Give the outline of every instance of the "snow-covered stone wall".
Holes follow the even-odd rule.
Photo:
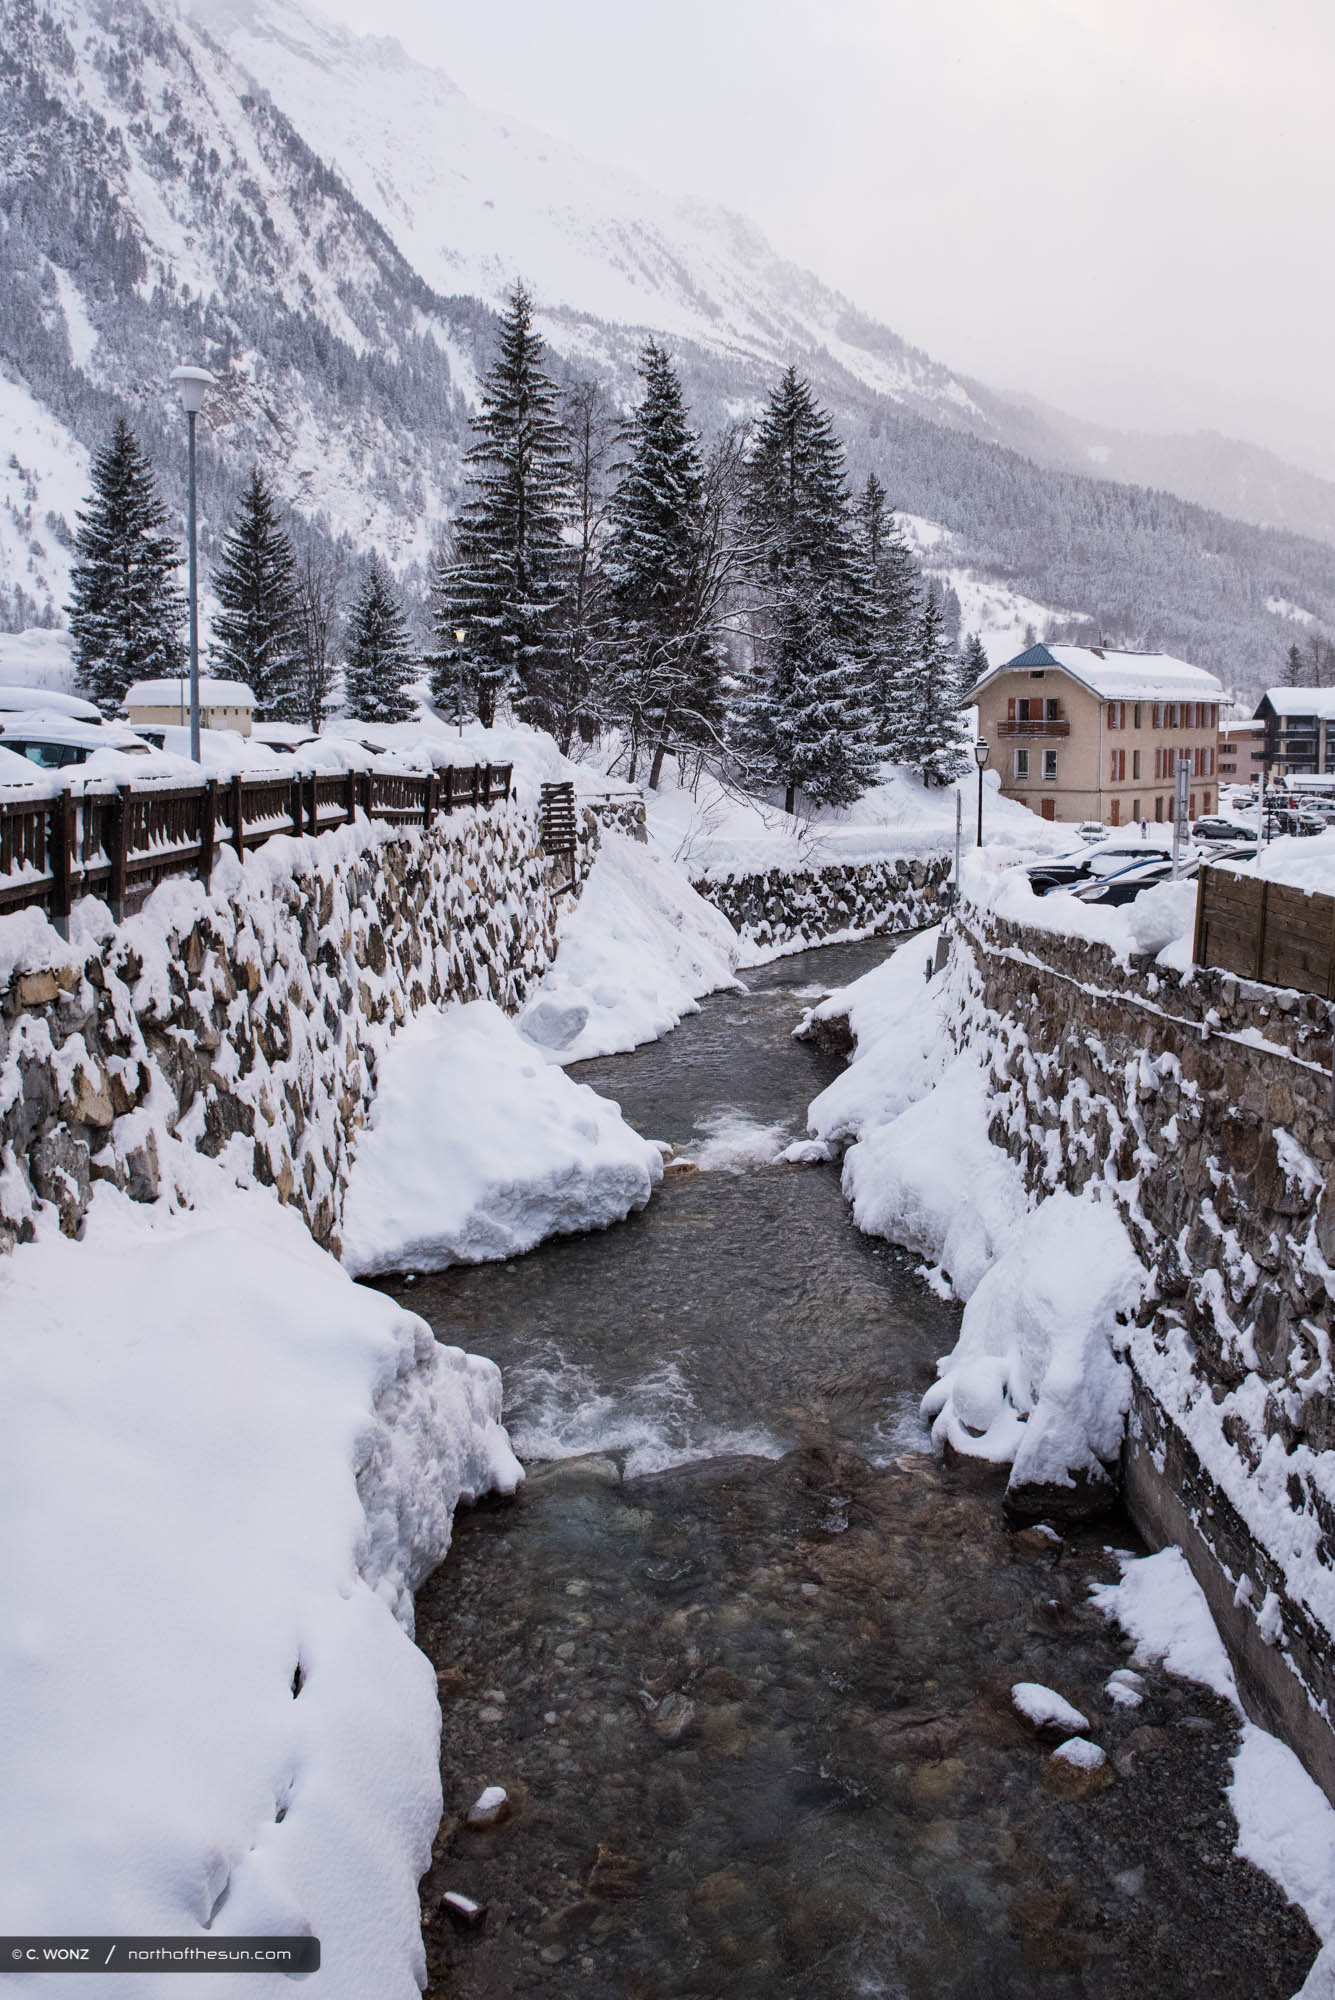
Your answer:
[[[461,811],[420,831],[362,822],[309,839],[275,839],[242,861],[224,853],[208,887],[184,878],[163,883],[137,915],[117,927],[103,904],[78,904],[67,944],[36,910],[0,919],[0,1250],[31,1238],[44,1211],[70,1236],[79,1232],[95,1181],[112,1182],[138,1201],[187,1199],[193,1155],[220,1159],[239,1185],[269,1184],[301,1211],[317,1241],[336,1250],[351,1145],[374,1091],[377,1060],[395,1029],[411,1015],[445,1001],[488,998],[515,1012],[554,956],[562,869],[541,855],[533,817],[513,803],[488,811]],[[581,815],[573,884],[578,895],[600,836],[592,808]]]
[[[694,881],[696,892],[716,906],[754,950],[764,951],[825,942],[851,934],[910,930],[932,922],[940,915],[940,894],[952,868],[948,856],[934,856],[830,864],[801,872],[777,867],[758,873],[734,874]]]
[[[1331,1090],[1331,1035],[1326,1002],[1208,971],[1119,957],[1106,945],[1004,921],[967,905],[956,946],[974,960],[970,978],[980,1005],[968,1032],[989,1042],[993,1142],[1020,1164],[1032,1193],[1097,1191],[1119,1210],[1151,1280],[1127,1349],[1135,1386],[1124,1465],[1126,1498],[1152,1541],[1182,1543],[1230,1646],[1257,1718],[1289,1740],[1331,1796],[1335,1793],[1335,1385],[1331,1357],[1335,1284],[1335,1126]]]

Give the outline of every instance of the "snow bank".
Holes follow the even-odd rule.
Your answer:
[[[1233,1705],[1242,1721],[1240,1746],[1232,1762],[1233,1779],[1227,1793],[1239,1828],[1235,1852],[1272,1877],[1290,1900],[1300,1906],[1325,1947],[1301,1992],[1309,2000],[1329,1994],[1335,1974],[1335,1810],[1286,1745],[1243,1717],[1235,1677],[1206,1601],[1180,1549],[1172,1546],[1148,1558],[1121,1557],[1122,1577],[1116,1585],[1093,1585],[1090,1598],[1135,1642],[1131,1660],[1138,1666],[1161,1664],[1170,1673],[1202,1683]]]
[[[208,1206],[190,1215],[136,1206],[103,1188],[79,1243],[56,1236],[16,1250],[0,1267],[0,1398],[9,1420],[0,1484],[0,1587],[8,1613],[0,1640],[0,1758],[6,1810],[0,1840],[7,1920],[15,1931],[241,1935],[314,1932],[323,1942],[320,1990],[333,2000],[414,1999],[424,1971],[416,1893],[439,1815],[438,1710],[432,1673],[405,1630],[411,1587],[445,1552],[455,1502],[521,1476],[500,1423],[500,1376],[492,1364],[437,1345],[425,1325],[377,1293],[358,1288],[271,1196],[226,1189],[219,1175]],[[220,1978],[216,1990],[260,1997],[289,1990],[279,1977]],[[152,1983],[166,2000],[198,1982],[166,1975]],[[87,1987],[92,1996],[126,1990],[111,1977]]]
[[[1145,1275],[1120,1218],[1110,1204],[1057,1191],[1017,1223],[1011,1241],[980,1280],[965,1309],[957,1347],[938,1364],[940,1378],[922,1401],[923,1418],[933,1420],[933,1440],[970,1455],[1013,1464],[1012,1486],[1072,1486],[1078,1477],[1104,1483],[1119,1454],[1130,1387],[1127,1365],[1118,1358],[1119,1314],[1127,1315],[1138,1302]]]
[[[685,1015],[696,1012],[700,996],[734,984],[741,944],[728,921],[693,890],[679,868],[648,846],[607,830],[577,906],[562,920],[557,957],[520,1021],[521,1028],[554,1061],[567,1062],[625,1051],[668,1032]]]
[[[971,853],[961,866],[965,897],[1004,920],[1053,934],[1078,937],[1107,946],[1123,961],[1134,955],[1157,955],[1193,933],[1197,891],[1195,879],[1157,884],[1120,907],[1086,903],[1066,890],[1040,896],[1034,892],[1024,867],[1016,864],[1016,857],[1000,849]]]
[[[479,1001],[420,1016],[404,1027],[381,1059],[369,1125],[359,1141],[351,1169],[343,1217],[343,1262],[357,1275],[503,1258],[531,1249],[549,1236],[605,1227],[645,1204],[662,1172],[661,1153],[624,1123],[616,1106],[548,1065],[494,1003]]]

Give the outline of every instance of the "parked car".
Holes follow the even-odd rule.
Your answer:
[[[103,720],[101,713],[95,705],[85,699],[48,689],[26,686],[0,684],[0,713],[47,713],[100,726]]]
[[[1197,819],[1192,828],[1193,839],[1212,843],[1245,841],[1254,837],[1255,829],[1250,829],[1220,816],[1210,816]]]
[[[1133,842],[1111,843],[1031,865],[1026,872],[1036,894],[1045,894],[1060,888],[1077,886],[1095,878],[1102,879],[1117,873],[1133,863],[1163,857],[1164,850],[1140,840]]]
[[[1091,844],[1101,842],[1106,836],[1107,829],[1102,822],[1092,821],[1086,821],[1077,825],[1076,832],[1081,839]]]
[[[132,756],[152,757],[151,747],[126,726],[66,718],[52,712],[30,710],[26,712],[0,712],[0,744],[47,771],[85,764],[96,753],[109,750]]]

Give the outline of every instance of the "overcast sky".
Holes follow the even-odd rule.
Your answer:
[[[1335,398],[1330,388],[1335,295],[1329,244],[1335,160],[1335,0],[850,0],[314,0],[353,28],[395,35],[481,102],[558,134],[591,155],[632,168],[668,190],[712,196],[758,220],[780,251],[809,266],[942,362],[1103,422],[1159,430],[1210,427],[1258,441],[1335,478]]]

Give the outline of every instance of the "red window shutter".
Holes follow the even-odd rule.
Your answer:
[[[1016,719],[1016,702],[1015,698],[1008,698],[1008,720],[1013,721]]]

